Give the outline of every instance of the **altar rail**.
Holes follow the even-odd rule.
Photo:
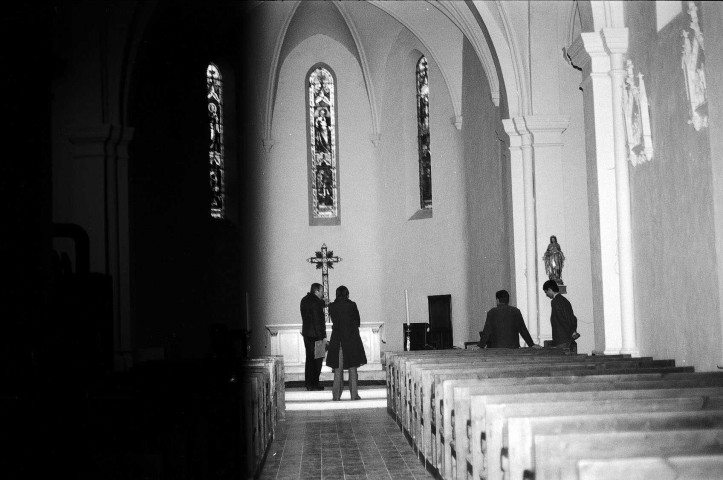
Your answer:
[[[301,329],[301,324],[266,325],[267,335],[271,355],[283,356],[285,372],[287,380],[294,375],[303,375],[305,366],[305,349]],[[382,371],[381,354],[381,332],[384,322],[361,322],[359,331],[368,363],[359,368],[359,372],[372,371]],[[327,339],[331,338],[332,324],[327,324]],[[332,370],[324,364],[321,373],[330,373]]]

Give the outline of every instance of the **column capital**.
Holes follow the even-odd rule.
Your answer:
[[[617,54],[626,54],[627,52],[629,40],[628,37],[628,29],[624,27],[625,28],[602,28],[601,34],[606,50],[610,55]]]
[[[602,73],[607,74],[610,69],[609,53],[606,49],[602,38],[600,34],[595,32],[583,32],[566,51],[572,65],[583,70],[583,78],[595,73]]]
[[[526,117],[515,117],[510,119],[503,119],[503,125],[506,132],[510,138],[517,137],[528,137],[532,134],[527,127],[525,120]]]
[[[512,138],[520,135],[515,126],[514,119],[512,118],[508,118],[510,119],[502,119],[502,123],[504,128],[505,133]]]
[[[537,115],[522,117],[526,130],[532,135],[534,146],[549,145],[561,145],[561,135],[567,128],[569,124],[569,116],[554,115]]]
[[[266,153],[270,153],[272,149],[276,142],[273,138],[269,137],[267,137],[262,139],[262,144],[263,148]]]
[[[518,149],[522,144],[522,140],[520,135],[515,128],[513,119],[502,119],[503,128],[509,139],[509,145],[510,149]],[[499,131],[498,135],[502,133]]]

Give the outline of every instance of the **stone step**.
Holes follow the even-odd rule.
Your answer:
[[[377,387],[360,388],[358,393],[362,400],[351,401],[350,393],[346,385],[340,401],[333,401],[331,389],[327,388],[322,391],[307,391],[304,389],[294,389],[286,391],[285,400],[287,410],[327,410],[350,409],[381,408],[386,408],[387,404],[386,395],[386,389]]]
[[[386,372],[383,370],[360,370],[358,372],[358,377],[359,381],[386,381]],[[293,372],[285,371],[285,380],[288,382],[304,381],[304,373]],[[320,375],[320,381],[333,381],[333,372],[322,371]],[[348,381],[348,372],[345,370],[344,377],[345,381]]]

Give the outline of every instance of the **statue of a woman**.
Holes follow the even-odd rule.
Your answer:
[[[544,262],[546,273],[549,279],[556,281],[556,283],[561,284],[563,283],[561,276],[565,258],[560,246],[555,235],[550,237],[550,243],[547,248],[547,249],[542,258]]]

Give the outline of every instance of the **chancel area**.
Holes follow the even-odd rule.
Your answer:
[[[359,381],[386,383],[388,416],[429,473],[446,478],[547,475],[534,467],[534,450],[495,442],[500,431],[528,447],[541,423],[507,422],[513,407],[497,416],[484,395],[553,395],[556,375],[580,387],[565,400],[568,411],[592,417],[596,407],[580,406],[594,389],[608,413],[624,408],[631,421],[588,419],[599,433],[618,429],[631,445],[640,443],[635,416],[644,400],[667,415],[648,424],[685,426],[686,433],[665,433],[664,444],[706,445],[703,450],[673,450],[646,463],[581,456],[550,467],[552,478],[601,478],[604,471],[688,472],[720,465],[720,412],[720,378],[723,360],[723,3],[700,1],[127,1],[49,2],[5,7],[2,16],[6,133],[0,180],[2,223],[2,417],[15,443],[11,478],[31,478],[61,471],[77,478],[231,478],[269,474],[275,438],[286,438],[285,387],[302,380],[305,364],[299,301],[319,282],[327,304],[343,284],[358,307],[366,365],[359,368]],[[499,290],[506,290],[539,351],[496,352],[477,345]],[[572,306],[577,323],[576,351],[553,348],[552,303],[541,287],[551,279]],[[632,379],[664,394],[601,393]],[[540,400],[513,418],[554,416],[561,412]],[[539,443],[542,457],[557,458],[560,442]],[[514,391],[511,378],[531,379],[529,392]],[[324,365],[322,381],[330,381],[333,372]],[[688,457],[713,455],[698,463]]]

